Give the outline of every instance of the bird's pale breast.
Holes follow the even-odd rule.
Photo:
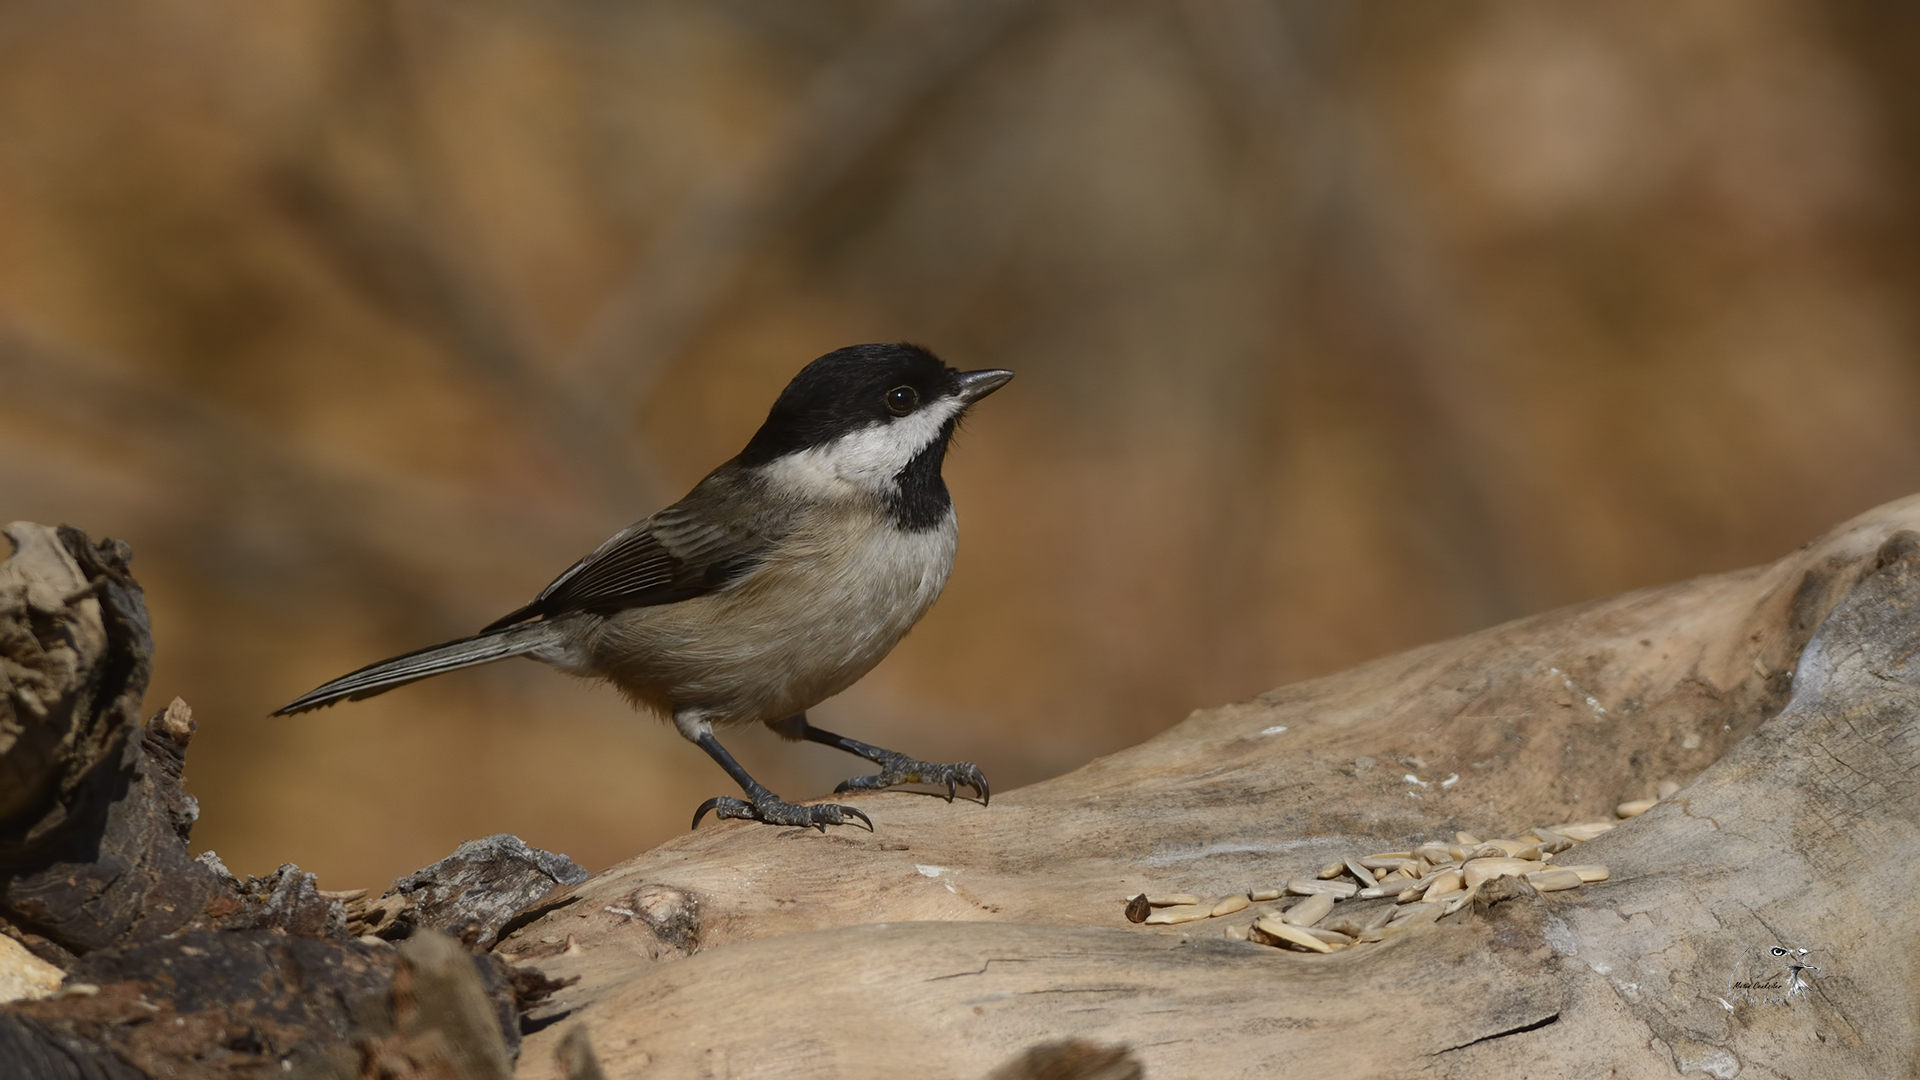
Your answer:
[[[595,673],[608,678],[636,700],[664,712],[699,709],[715,724],[777,719],[800,712],[847,688],[881,661],[935,601],[948,578],[957,546],[956,522],[950,511],[935,529],[903,532],[887,521],[837,518],[830,524],[804,523],[779,546],[775,557],[723,590],[677,603],[629,610],[598,622],[580,643]]]

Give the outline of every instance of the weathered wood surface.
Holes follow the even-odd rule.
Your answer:
[[[559,995],[570,1015],[526,1040],[520,1076],[556,1076],[555,1045],[583,1024],[609,1076],[979,1078],[1035,1042],[1074,1036],[1133,1047],[1151,1076],[1277,1076],[1297,1070],[1360,1076],[1886,1077],[1920,1072],[1919,924],[1909,896],[1920,875],[1920,738],[1920,535],[1919,497],[1877,509],[1770,566],[1640,592],[1527,619],[1193,716],[1147,743],[981,806],[898,792],[854,797],[878,828],[817,833],[730,822],[692,832],[571,889],[555,908],[504,937],[497,950],[580,983]],[[1332,858],[1469,832],[1511,835],[1529,826],[1599,818],[1671,778],[1681,793],[1586,846],[1579,859],[1609,864],[1611,881],[1474,908],[1419,932],[1321,957],[1223,940],[1220,919],[1162,928],[1126,924],[1121,898],[1141,890],[1219,895],[1305,875]],[[1740,989],[1774,947],[1813,949],[1810,991],[1783,1002]]]

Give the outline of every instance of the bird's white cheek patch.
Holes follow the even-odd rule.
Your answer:
[[[764,468],[766,477],[777,488],[808,498],[830,499],[845,497],[853,486],[838,476],[829,461],[821,452],[821,448],[813,448],[777,459]]]
[[[939,438],[942,427],[963,407],[956,399],[943,399],[905,418],[860,429],[825,444],[782,458],[767,467],[775,482],[819,497],[843,493],[849,485],[874,493],[888,493],[896,488],[895,477],[926,447]]]

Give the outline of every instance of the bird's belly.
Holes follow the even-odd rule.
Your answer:
[[[783,554],[726,589],[673,604],[632,610],[609,618],[596,631],[591,647],[597,669],[637,700],[664,710],[698,710],[717,723],[778,719],[800,712],[847,688],[883,659],[938,597],[951,569],[957,535],[950,515],[940,528],[907,534],[888,528],[855,543],[829,537],[785,546]]]

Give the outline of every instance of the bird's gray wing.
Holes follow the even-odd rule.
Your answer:
[[[582,611],[600,612],[678,602],[718,589],[755,567],[784,530],[784,521],[765,512],[741,514],[742,500],[728,498],[711,477],[684,500],[615,534],[544,588],[531,602],[487,626],[489,631],[517,623]]]

